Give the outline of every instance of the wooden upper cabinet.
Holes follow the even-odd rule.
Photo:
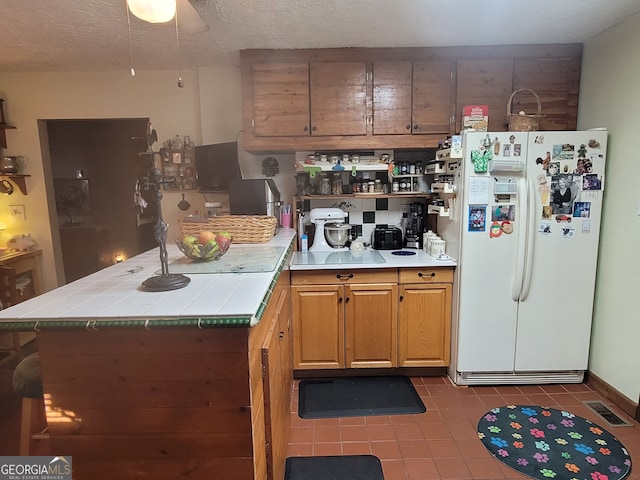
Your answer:
[[[467,105],[489,105],[489,120],[488,131],[505,131],[507,127],[506,118],[506,106],[513,89],[513,59],[501,59],[457,60],[457,68],[456,109],[455,113],[456,123],[456,131],[461,131],[463,107]]]
[[[335,136],[367,135],[367,65],[363,62],[319,62],[310,64],[311,135],[316,136]]]
[[[243,148],[250,152],[321,150],[422,148],[435,147],[449,136],[461,132],[463,107],[467,105],[489,105],[489,131],[507,131],[507,103],[513,91],[520,88],[534,89],[540,97],[542,112],[541,130],[569,130],[576,129],[582,47],[579,43],[578,44],[531,45],[413,48],[355,48],[276,50],[244,50],[240,51],[243,113]],[[537,106],[531,97],[518,96],[513,103],[513,111],[535,112]]]
[[[373,67],[373,134],[378,135],[410,134],[412,123],[412,61],[386,61],[384,62],[374,62]]]
[[[515,59],[514,64],[514,89],[526,88],[533,89],[539,97],[544,117],[540,120],[540,130],[575,130],[577,126],[577,113],[581,64],[580,58],[570,57],[558,57],[556,58],[531,58]],[[532,95],[522,92],[515,95],[511,106],[514,112],[524,111],[528,113],[535,113],[537,109],[537,103]]]
[[[454,63],[449,60],[424,60],[413,62],[412,134],[446,134],[453,133],[451,121],[452,116],[453,80]]]
[[[253,107],[253,131],[255,136],[274,136],[279,137],[309,135],[310,131],[309,118],[309,63],[257,63],[252,65]]]
[[[453,133],[451,122],[452,115],[453,81],[453,62],[446,60],[426,60],[420,61],[374,62],[373,67],[373,135],[446,134]]]

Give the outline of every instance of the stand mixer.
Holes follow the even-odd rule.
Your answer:
[[[315,208],[310,211],[310,221],[315,224],[315,233],[313,243],[309,248],[309,252],[320,252],[333,251],[348,250],[348,247],[344,246],[349,237],[350,226],[344,222],[348,214],[339,208]],[[345,233],[344,241],[332,242],[338,246],[334,246],[327,238],[325,228],[326,224],[332,224],[340,227],[344,227]]]

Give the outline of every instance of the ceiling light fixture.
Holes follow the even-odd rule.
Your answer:
[[[176,13],[176,0],[127,0],[127,4],[130,11],[137,17],[145,21],[152,23],[166,23],[173,19]]]

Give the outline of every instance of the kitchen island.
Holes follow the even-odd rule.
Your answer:
[[[246,262],[237,262],[244,267],[223,272],[186,274],[191,280],[187,287],[169,292],[144,292],[140,284],[160,269],[158,248],[145,253],[0,312],[0,329],[7,331],[35,331],[40,355],[52,454],[73,456],[74,479],[186,478],[195,479],[222,478],[236,480],[283,478],[288,428],[292,372],[288,262],[293,248],[294,230],[282,229],[267,245],[233,245],[223,258],[228,262],[240,249],[274,247],[281,253],[264,263],[274,266],[272,272],[262,268],[247,274]],[[169,271],[180,266],[182,255],[175,246],[169,246]]]

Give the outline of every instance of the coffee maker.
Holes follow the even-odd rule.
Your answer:
[[[423,235],[422,235],[425,230],[425,205],[421,202],[415,202],[410,204],[409,209],[409,213],[405,223],[405,247],[410,248],[420,249],[423,247],[422,243]]]

